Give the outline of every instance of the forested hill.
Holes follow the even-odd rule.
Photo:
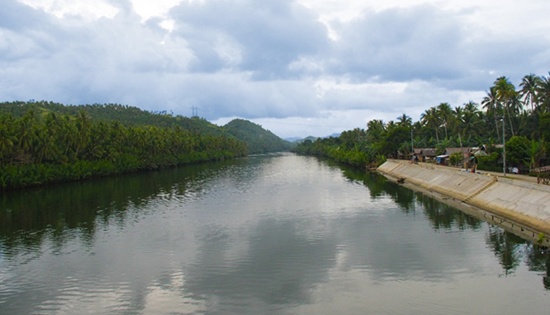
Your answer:
[[[249,152],[250,154],[264,153],[282,151],[288,151],[292,145],[291,143],[280,138],[268,130],[267,130],[256,124],[246,120],[240,119],[234,119],[224,126],[223,129],[228,133],[243,141],[247,144]]]
[[[198,117],[190,118],[163,113],[152,113],[133,107],[114,104],[100,105],[65,106],[61,104],[49,102],[13,102],[0,104],[0,191],[90,178],[208,161],[228,159],[243,156],[249,153],[280,151],[285,149],[284,142],[273,134],[256,125],[252,128],[242,120],[240,124],[229,124],[228,128],[218,126]]]
[[[136,107],[126,105],[114,104],[71,105],[64,105],[59,103],[42,101],[36,102],[8,102],[0,103],[0,115],[8,113],[11,113],[14,118],[21,117],[29,110],[33,110],[42,115],[51,112],[58,114],[77,116],[80,111],[85,111],[92,120],[106,122],[117,121],[125,125],[148,125],[160,127],[172,127],[179,126],[195,133],[220,136],[224,133],[221,128],[201,118],[195,117],[174,116],[166,111],[152,112],[146,111]]]
[[[14,118],[23,117],[30,109],[40,116],[52,113],[74,116],[78,115],[80,111],[85,111],[93,121],[112,122],[116,121],[129,126],[138,126],[149,125],[159,127],[181,127],[191,132],[206,135],[233,137],[245,143],[249,153],[254,154],[289,150],[291,146],[290,142],[285,141],[262,127],[245,120],[239,119],[233,121],[222,127],[218,126],[198,117],[187,117],[179,115],[175,116],[166,111],[152,112],[146,111],[136,107],[126,105],[114,104],[68,105],[44,101],[36,102],[8,102],[0,103],[0,115],[11,113]]]

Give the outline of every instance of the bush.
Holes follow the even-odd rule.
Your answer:
[[[486,156],[477,156],[478,160],[478,169],[480,169],[488,171],[498,171],[502,170],[502,165],[498,163],[499,154],[496,152],[494,152]]]

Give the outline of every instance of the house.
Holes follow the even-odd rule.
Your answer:
[[[470,157],[473,152],[473,148],[469,147],[455,147],[453,148],[448,148],[445,150],[445,154],[447,158],[457,153],[461,155],[462,159],[458,161],[458,165],[463,165],[464,168],[467,168],[467,161],[468,163]]]
[[[418,149],[414,149],[414,153],[418,156],[420,162],[427,162],[432,161],[436,158],[435,149],[431,148],[416,148]]]

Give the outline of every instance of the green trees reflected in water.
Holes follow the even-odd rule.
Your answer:
[[[208,189],[209,179],[214,178],[234,166],[247,162],[243,160],[231,160],[138,174],[134,174],[75,183],[53,187],[11,192],[0,196],[0,253],[9,259],[10,255],[17,255],[38,250],[46,242],[53,244],[54,250],[61,250],[68,241],[76,238],[80,240],[84,247],[92,247],[97,231],[112,225],[124,226],[130,220],[139,220],[146,216],[151,203],[178,198],[196,198]],[[398,205],[400,210],[408,214],[414,214],[421,210],[434,231],[442,231],[449,232],[467,230],[478,231],[484,227],[484,222],[452,207],[420,193],[415,192],[389,181],[376,174],[368,174],[353,168],[341,166],[341,170],[347,179],[362,184],[372,200],[390,199]],[[530,271],[541,273],[544,288],[550,289],[550,255],[547,250],[495,226],[489,226],[484,240],[502,267],[504,277],[513,274],[523,261]]]
[[[78,236],[85,244],[92,244],[96,231],[113,223],[123,225],[130,219],[143,216],[147,205],[161,198],[169,198],[175,195],[184,198],[200,194],[204,188],[202,183],[221,169],[244,162],[240,160],[229,160],[136,174],[130,174],[114,177],[104,178],[49,187],[36,188],[28,190],[11,192],[0,195],[0,248],[4,247],[7,253],[20,251],[29,248],[39,248],[46,240],[62,246],[68,239]]]
[[[406,213],[411,213],[421,208],[425,216],[429,221],[434,230],[479,230],[484,225],[483,221],[465,213],[451,206],[418,192],[413,191],[390,181],[378,174],[366,174],[354,168],[342,166],[344,175],[349,179],[363,183],[368,189],[373,199],[389,197]],[[530,270],[543,273],[543,282],[544,288],[550,290],[550,251],[546,248],[533,243],[500,228],[489,224],[489,230],[486,236],[486,242],[503,268],[503,275],[507,276],[513,274],[523,260]]]
[[[155,169],[199,162],[219,160],[247,155],[247,148],[245,143],[233,137],[202,132],[195,132],[178,125],[163,126],[153,125],[124,124],[118,121],[94,119],[82,108],[75,114],[56,113],[41,107],[32,107],[23,113],[0,113],[0,190],[20,188],[58,182],[64,182],[108,175]],[[109,112],[117,112],[116,107],[112,107]]]

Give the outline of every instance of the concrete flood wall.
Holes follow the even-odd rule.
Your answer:
[[[550,187],[517,179],[510,179],[506,177],[483,174],[474,174],[453,168],[424,163],[412,164],[408,161],[398,160],[389,160],[378,168],[379,172],[391,179],[403,184],[412,189],[433,193],[452,198],[459,203],[468,205],[487,212],[484,217],[491,221],[509,227],[526,237],[550,244]]]

